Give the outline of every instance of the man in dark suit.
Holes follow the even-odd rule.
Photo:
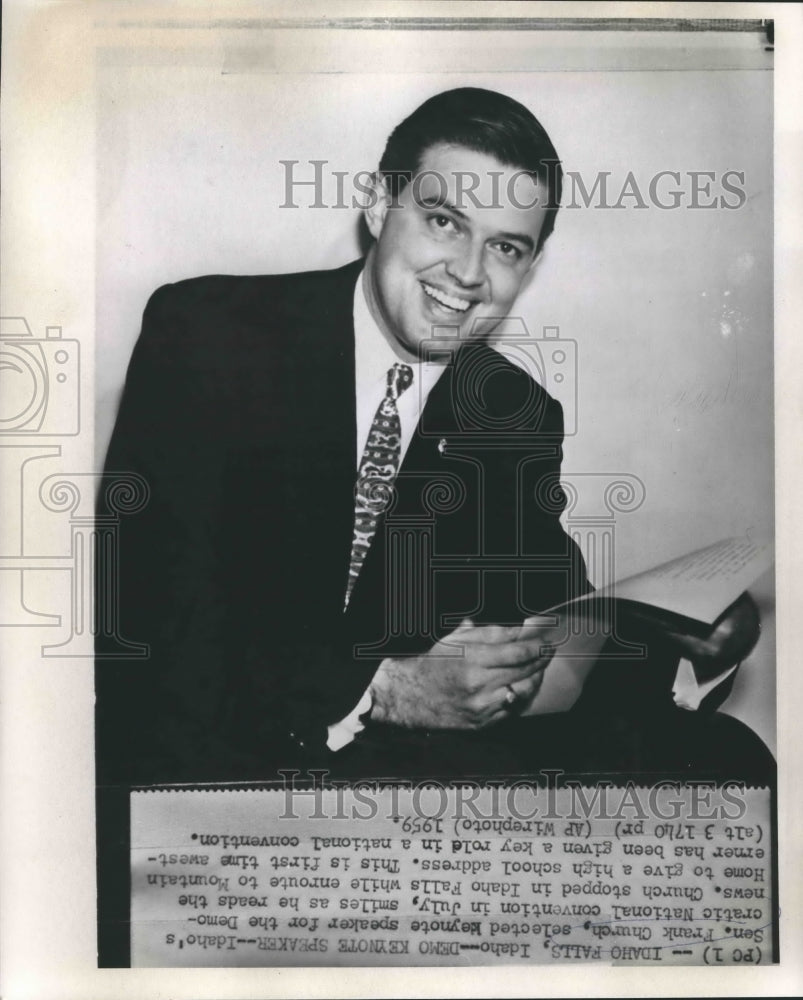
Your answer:
[[[554,224],[562,186],[558,158],[548,135],[527,109],[498,93],[467,89],[436,95],[391,134],[365,218],[374,242],[367,258],[335,271],[248,278],[212,276],[161,288],[148,303],[108,456],[107,472],[139,472],[150,487],[149,505],[126,523],[119,544],[121,634],[150,646],[150,656],[138,665],[106,659],[101,641],[96,678],[99,781],[114,783],[254,780],[275,778],[277,768],[323,767],[342,775],[507,772],[550,766],[578,770],[714,767],[711,748],[726,742],[734,769],[745,768],[758,752],[734,720],[705,721],[673,706],[670,689],[679,651],[650,635],[648,661],[607,666],[570,714],[527,717],[553,653],[545,611],[589,589],[582,557],[559,523],[562,409],[538,384],[485,342],[509,314]],[[734,606],[709,641],[686,640],[701,674],[713,676],[748,652],[758,631],[755,609],[747,597]]]

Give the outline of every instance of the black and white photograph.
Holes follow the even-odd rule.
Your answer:
[[[794,349],[786,344],[800,204],[779,137],[800,129],[798,113],[781,100],[798,28],[772,4],[331,4],[201,7],[13,4],[4,37],[4,92],[14,87],[5,129],[3,352],[3,690],[14,779],[13,844],[23,815],[41,837],[6,881],[19,899],[63,869],[81,940],[79,961],[64,907],[26,903],[18,929],[2,928],[12,949],[62,940],[60,982],[13,961],[13,996],[387,995],[491,992],[521,996],[535,965],[546,995],[699,995],[705,968],[710,995],[795,994],[801,969],[795,927],[801,842],[790,838],[796,770],[793,621],[794,503],[780,460],[794,453]],[[40,59],[74,45],[73,72],[28,78],[21,65],[41,41]],[[25,111],[35,126],[23,173],[14,155]],[[27,730],[13,705],[38,706]]]

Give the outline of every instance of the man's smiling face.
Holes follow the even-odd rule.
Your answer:
[[[376,204],[365,211],[367,224],[376,241],[367,260],[365,286],[369,309],[384,334],[405,357],[420,357],[422,343],[432,344],[434,328],[450,327],[449,336],[437,338],[444,345],[485,336],[511,309],[536,257],[537,242],[545,219],[546,189],[539,181],[489,155],[462,147],[440,144],[425,151],[417,176],[408,182],[394,206],[382,187]]]

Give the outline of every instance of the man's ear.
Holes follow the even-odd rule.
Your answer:
[[[379,238],[387,215],[391,197],[383,174],[377,171],[372,177],[368,186],[369,194],[368,202],[364,210],[364,216],[368,230],[375,240]]]

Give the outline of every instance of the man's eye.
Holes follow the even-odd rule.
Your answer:
[[[430,217],[431,224],[436,228],[443,231],[455,231],[455,225],[453,220],[447,216],[439,214],[436,214]]]
[[[517,246],[505,241],[501,241],[496,244],[497,248],[503,256],[508,257],[514,260],[518,260],[521,256],[521,252]]]

